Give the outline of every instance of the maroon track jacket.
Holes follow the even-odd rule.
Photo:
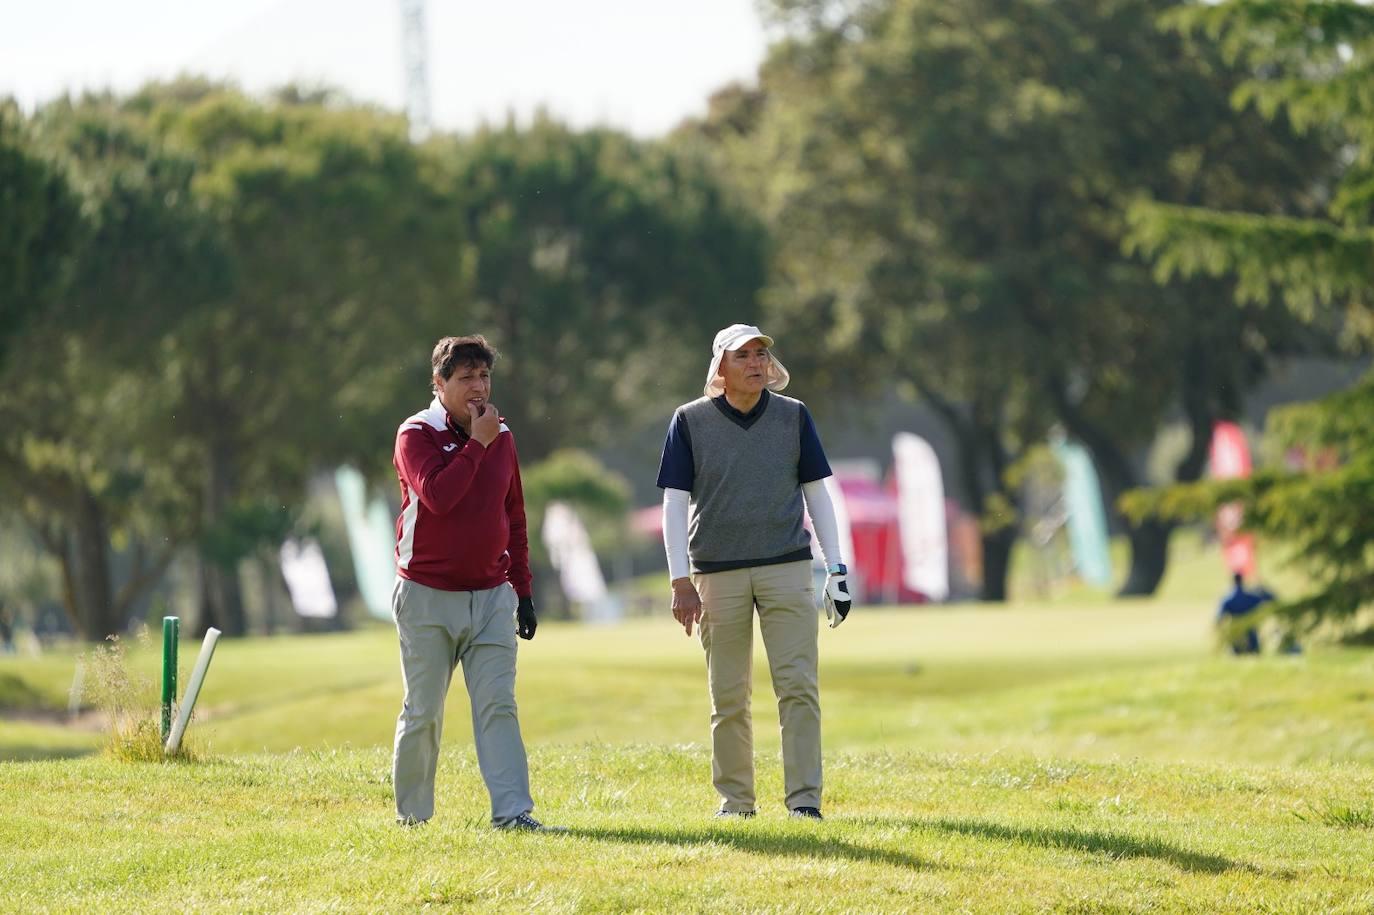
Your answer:
[[[526,520],[518,461],[513,436],[503,420],[497,438],[486,448],[468,436],[456,425],[436,396],[429,408],[410,417],[398,428],[393,459],[401,487],[402,507],[397,522],[396,568],[401,577],[441,591],[488,590],[509,581],[519,596],[531,596]]]

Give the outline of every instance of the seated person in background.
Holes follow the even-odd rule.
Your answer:
[[[1229,639],[1231,649],[1234,654],[1257,654],[1260,650],[1257,625],[1252,622],[1248,626],[1241,622],[1262,604],[1275,599],[1273,594],[1261,587],[1254,591],[1246,591],[1242,573],[1236,572],[1234,576],[1234,588],[1221,602],[1216,622]]]

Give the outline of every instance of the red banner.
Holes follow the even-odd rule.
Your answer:
[[[1215,426],[1210,448],[1211,477],[1218,480],[1244,478],[1250,475],[1252,467],[1250,454],[1243,430],[1234,422],[1217,422]],[[1253,536],[1239,532],[1244,517],[1240,503],[1228,503],[1217,510],[1216,527],[1226,564],[1231,571],[1252,577],[1256,570],[1255,546]]]

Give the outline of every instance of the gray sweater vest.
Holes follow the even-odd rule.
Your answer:
[[[709,572],[810,558],[810,537],[803,525],[803,498],[798,478],[802,408],[798,400],[770,393],[764,411],[746,430],[705,396],[679,408],[689,430],[694,467],[694,485],[691,493],[692,511],[689,526],[689,554],[696,571]]]

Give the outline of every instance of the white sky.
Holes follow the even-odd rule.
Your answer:
[[[431,110],[435,128],[468,130],[482,121],[504,121],[509,111],[524,121],[540,105],[577,126],[606,124],[646,136],[664,133],[686,116],[703,112],[708,94],[730,81],[752,79],[765,50],[767,37],[751,0],[427,0]],[[251,92],[294,80],[335,85],[359,98],[402,110],[404,89],[398,0],[0,0],[0,96],[14,96],[27,110],[68,90],[111,87],[128,91],[150,78],[169,78],[184,72],[231,78]]]

